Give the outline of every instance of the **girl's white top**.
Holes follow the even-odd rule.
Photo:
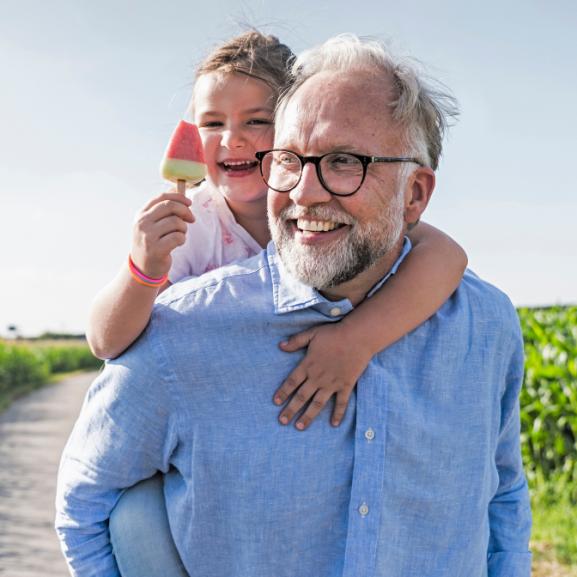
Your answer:
[[[172,264],[169,274],[170,283],[174,283],[188,276],[198,276],[204,273],[235,261],[253,256],[262,250],[254,238],[240,225],[236,221],[234,216],[222,195],[210,188],[205,182],[188,192],[192,202],[191,209],[196,221],[188,226],[185,244],[176,248],[172,253]]]

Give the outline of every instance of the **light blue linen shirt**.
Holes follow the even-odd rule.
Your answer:
[[[354,308],[348,300],[333,302],[286,274],[272,246],[250,260],[177,284],[160,296],[147,331],[127,353],[106,365],[89,392],[62,459],[57,498],[57,530],[74,575],[108,577],[119,575],[109,540],[107,518],[123,490],[159,470],[165,473],[165,494],[170,524],[177,547],[190,577],[530,577],[529,535],[531,522],[528,494],[520,457],[518,395],[523,373],[522,341],[515,310],[503,294],[468,271],[457,291],[430,320],[374,358],[359,381],[342,426],[335,428],[328,423],[332,407],[327,407],[306,432],[278,425],[278,408],[272,402],[273,393],[301,357],[280,351],[278,342],[317,323],[336,321]],[[402,253],[386,280],[411,248],[406,240]]]

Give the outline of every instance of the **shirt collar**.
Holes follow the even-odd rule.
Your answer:
[[[271,274],[274,306],[276,315],[304,309],[311,308],[332,319],[338,319],[352,310],[353,306],[349,299],[342,299],[338,301],[332,301],[325,298],[320,292],[296,279],[285,269],[277,252],[274,244],[271,240],[267,247],[267,258]],[[412,246],[409,238],[405,237],[400,255],[386,274],[367,294],[367,298],[371,297],[392,275],[396,273],[400,265],[410,251]]]

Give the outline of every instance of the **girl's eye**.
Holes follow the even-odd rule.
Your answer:
[[[211,121],[201,122],[199,125],[200,128],[210,128],[219,127],[223,126],[223,122],[214,120],[216,121]]]

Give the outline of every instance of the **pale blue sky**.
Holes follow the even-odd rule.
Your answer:
[[[577,303],[576,231],[577,189],[572,171],[577,144],[577,4],[572,0],[488,0],[482,3],[420,0],[346,2],[342,0],[274,2],[260,0],[196,2],[189,1],[57,0],[0,0],[0,245],[3,278],[0,303],[0,334],[13,322],[27,335],[46,330],[84,331],[89,301],[123,263],[129,248],[132,218],[139,207],[166,186],[158,174],[158,165],[169,134],[186,107],[195,65],[215,44],[240,31],[239,22],[248,22],[278,36],[298,52],[341,31],[392,39],[393,44],[423,61],[432,73],[450,86],[462,106],[462,118],[450,133],[427,219],[455,237],[467,249],[472,269],[507,292],[516,305]]]

